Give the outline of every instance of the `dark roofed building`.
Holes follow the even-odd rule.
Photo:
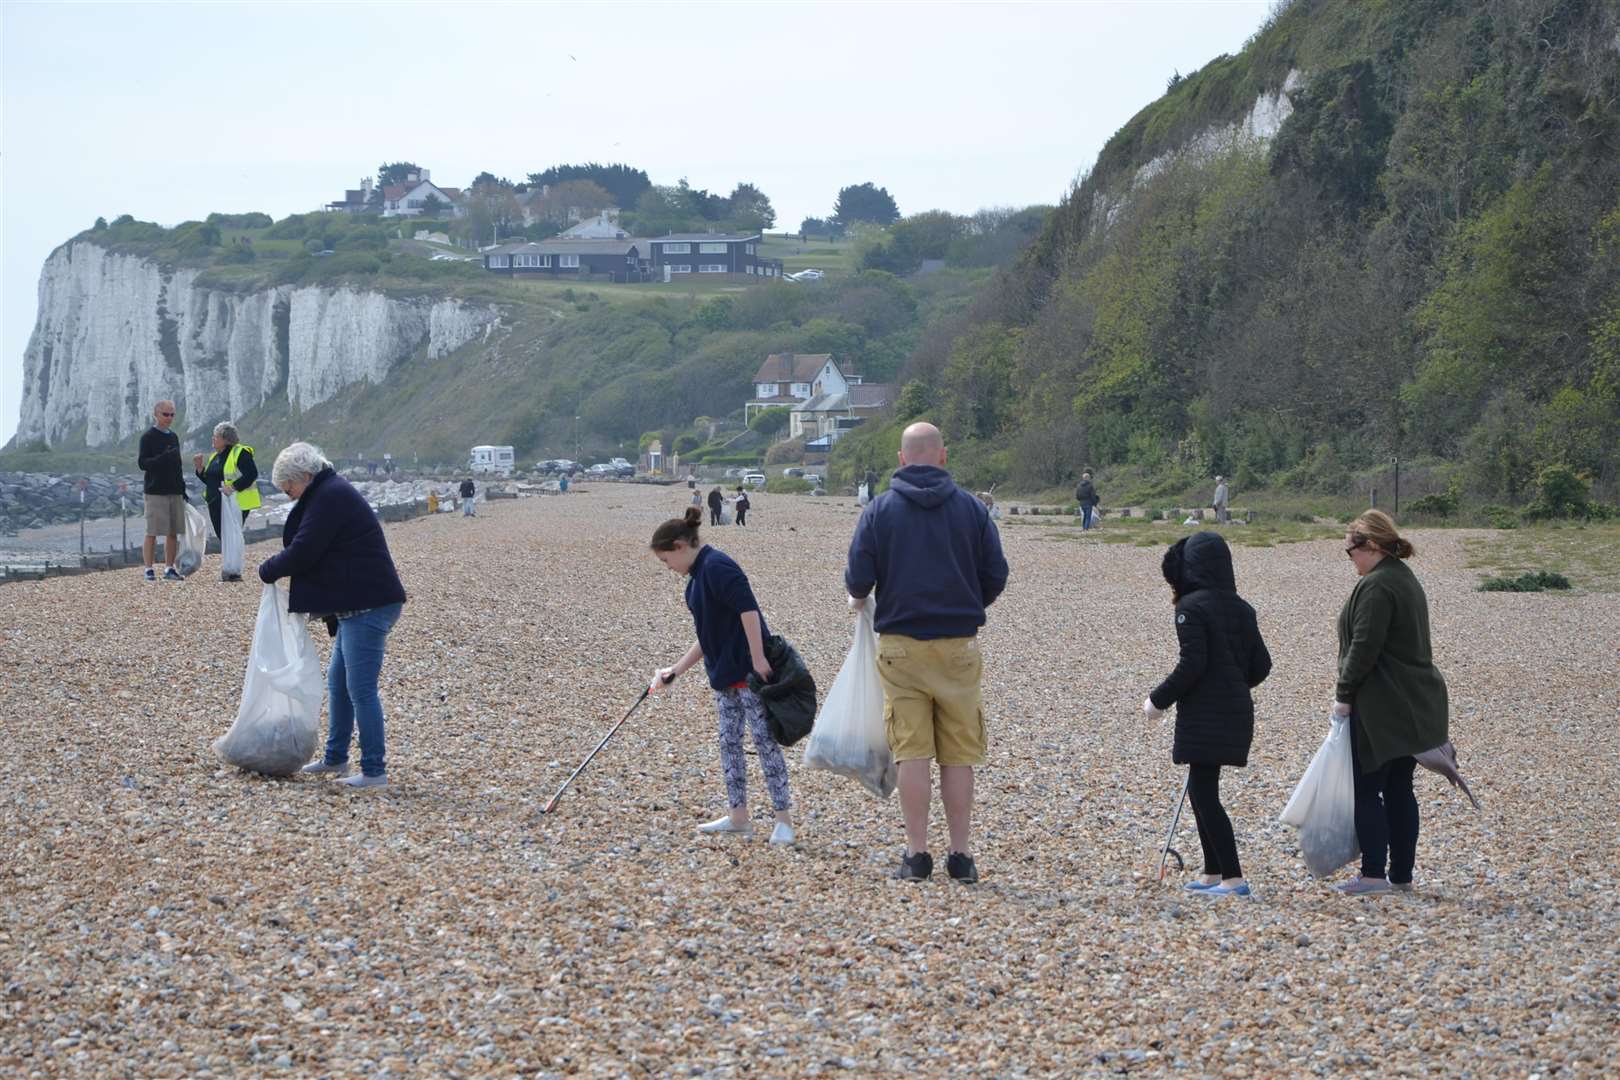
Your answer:
[[[575,278],[598,277],[621,283],[650,280],[652,273],[646,254],[647,240],[633,239],[555,240],[510,243],[485,250],[482,254],[484,269],[512,277],[537,276],[557,278]]]
[[[782,273],[781,261],[760,257],[759,250],[762,240],[761,234],[673,233],[650,240],[652,265],[659,274],[677,275],[691,273],[721,273],[760,276],[780,280]]]

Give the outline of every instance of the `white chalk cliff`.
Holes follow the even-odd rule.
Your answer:
[[[53,447],[81,438],[88,447],[114,443],[145,430],[153,401],[169,397],[179,403],[187,431],[196,432],[280,398],[300,411],[319,404],[352,383],[383,381],[394,367],[419,352],[433,360],[492,333],[500,322],[497,308],[446,298],[400,298],[347,286],[280,286],[247,293],[199,287],[195,270],[168,270],[141,257],[115,254],[93,243],[75,240],[57,249],[47,261],[40,279],[38,317],[24,357],[24,384],[17,445],[42,440]]]

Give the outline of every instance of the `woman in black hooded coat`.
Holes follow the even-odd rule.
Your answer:
[[[1238,858],[1233,827],[1218,797],[1221,766],[1245,767],[1253,735],[1254,710],[1251,692],[1271,671],[1271,658],[1260,633],[1254,609],[1237,595],[1230,550],[1220,534],[1204,530],[1173,544],[1164,557],[1161,571],[1172,589],[1180,654],[1176,668],[1143,702],[1149,718],[1162,715],[1173,703],[1177,707],[1173,762],[1188,765],[1188,799],[1192,803],[1204,855],[1204,875],[1186,888],[1211,896],[1250,895]]]

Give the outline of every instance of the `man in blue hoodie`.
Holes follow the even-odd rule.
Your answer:
[[[998,532],[982,502],[957,486],[945,468],[947,454],[940,431],[928,422],[911,424],[902,435],[899,464],[887,490],[863,510],[850,547],[845,582],[857,611],[876,587],[875,625],[880,635],[878,667],[885,693],[885,724],[895,762],[908,846],[896,876],[903,880],[926,880],[934,866],[926,844],[934,759],[940,765],[940,789],[951,843],[946,866],[951,879],[970,884],[979,880],[969,844],[974,788],[973,767],[986,761],[986,737],[980,690],[982,664],[976,633],[985,622],[985,609],[1002,593],[1009,575]]]

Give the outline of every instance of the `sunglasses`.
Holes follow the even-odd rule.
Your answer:
[[[1363,541],[1349,545],[1344,549],[1347,556],[1353,558],[1354,552],[1363,548],[1367,545]]]

